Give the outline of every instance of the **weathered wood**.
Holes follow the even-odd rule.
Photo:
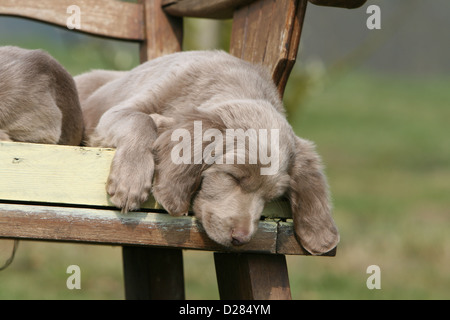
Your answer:
[[[360,7],[368,0],[308,0],[312,3],[316,5],[325,6],[339,7],[343,8],[352,9]]]
[[[309,255],[309,253],[300,245],[295,236],[294,231],[292,219],[288,222],[284,222],[280,221],[278,224],[278,228],[277,233],[278,233],[277,242],[277,253],[282,254],[288,254],[288,252],[298,252],[305,255]]]
[[[115,149],[62,146],[7,142],[0,142],[0,200],[40,202],[62,204],[101,206],[113,207],[105,190],[105,186],[109,172],[110,165],[115,153]],[[267,204],[262,215],[270,218],[280,217],[291,217],[291,212],[288,201],[284,199]],[[148,209],[162,209],[150,195],[149,199],[141,208]]]
[[[144,6],[144,18],[145,40],[141,45],[140,50],[140,58],[141,62],[153,59],[163,55],[169,54],[180,51],[182,46],[183,28],[183,24],[182,19],[175,17],[168,16],[162,9],[161,4],[161,0],[139,0],[139,3]]]
[[[289,75],[294,65],[297,55],[304,16],[306,10],[307,0],[288,0],[284,1],[266,0],[260,0],[235,11],[231,39],[231,53],[236,56],[245,60],[267,66],[271,72],[274,81],[278,86],[280,94],[282,95]]]
[[[217,280],[218,283],[220,298],[226,300],[287,300],[291,299],[291,295],[285,255],[249,254],[214,253]]]
[[[67,20],[73,13],[67,12],[70,5],[76,5],[80,8],[81,18],[81,30],[73,29],[77,31],[112,38],[137,41],[141,41],[145,39],[143,15],[143,8],[142,4],[130,3],[113,0],[38,0],[2,0],[0,3],[0,15],[8,15],[22,17],[41,21],[62,27],[67,28]]]
[[[210,18],[213,19],[229,19],[233,17],[234,10],[246,5],[256,0],[163,0],[162,3],[164,10],[169,14],[174,16],[185,17]]]
[[[84,205],[107,206],[114,206],[109,201],[105,188],[110,166],[115,150],[111,149],[76,147],[7,142],[0,142],[0,200],[11,200]],[[148,201],[144,207],[149,208],[155,208],[155,202],[153,198]]]
[[[139,247],[128,247],[123,247],[123,264],[124,274],[125,294],[126,300],[185,300],[185,295],[182,250]]]
[[[260,221],[258,231],[249,243],[238,247],[226,248],[216,243],[209,238],[203,228],[194,217],[172,217],[167,214],[150,212],[136,212],[123,215],[116,210],[49,206],[26,204],[0,203],[0,238],[9,238],[89,243],[117,245],[134,245],[205,250],[210,251],[278,253],[276,248],[281,247],[283,254],[304,254],[304,251],[297,247],[279,244],[278,222],[270,220],[266,221]],[[295,239],[293,234],[284,234],[282,243],[294,243]],[[288,229],[294,228],[291,222],[283,226]]]

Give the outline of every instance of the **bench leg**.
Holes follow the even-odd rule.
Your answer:
[[[130,300],[181,300],[185,299],[184,279],[183,266],[182,250],[178,249],[166,249],[143,247],[123,246],[123,264],[125,288],[125,299]]]
[[[232,300],[236,299],[243,300],[291,300],[291,294],[285,255],[263,254],[216,253],[214,253],[214,257],[220,297],[223,300]]]

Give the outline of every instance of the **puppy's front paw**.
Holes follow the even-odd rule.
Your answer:
[[[126,213],[140,208],[141,204],[145,202],[148,198],[151,190],[154,167],[153,154],[149,151],[145,152],[130,150],[125,150],[118,148],[114,157],[111,168],[106,187],[107,192],[110,196],[110,201],[117,207],[122,209],[122,213]]]

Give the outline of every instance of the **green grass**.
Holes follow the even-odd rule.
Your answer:
[[[321,82],[322,89],[301,100],[290,100],[290,107],[298,106],[298,111],[290,117],[298,135],[315,141],[325,164],[334,202],[334,216],[341,233],[341,240],[336,258],[291,256],[288,260],[293,299],[450,299],[450,237],[448,233],[450,218],[450,144],[448,124],[450,120],[450,78],[427,79],[354,73],[325,79]],[[120,299],[124,297],[120,248],[34,242],[21,242],[15,261],[8,269],[0,273],[0,299]],[[212,253],[186,251],[184,256],[187,299],[218,299]],[[66,289],[67,267],[73,264],[80,265],[82,274],[82,290],[71,290]],[[381,290],[368,290],[366,268],[374,264],[381,267]],[[75,61],[86,69],[84,60],[92,59],[92,55],[79,53]],[[0,259],[7,255],[8,243],[0,242]],[[292,82],[287,90],[301,90],[300,86]],[[74,75],[82,70],[76,66],[68,67]]]
[[[450,141],[448,131],[448,120],[450,116],[450,79],[409,79],[400,77],[372,76],[357,74],[350,74],[340,78],[329,79],[323,90],[307,100],[293,120],[296,131],[299,135],[315,141],[326,165],[334,201],[334,215],[341,232],[341,241],[336,258],[330,259],[291,257],[290,262],[294,294],[298,298],[388,299],[449,298],[450,277],[448,273],[450,262],[450,245],[448,233],[450,206]],[[371,291],[366,288],[366,267],[372,264],[381,266],[382,289]]]

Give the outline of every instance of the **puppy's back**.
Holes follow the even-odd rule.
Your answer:
[[[9,46],[0,48],[0,128],[14,141],[20,141],[42,143],[54,143],[72,145],[79,145],[83,137],[83,125],[81,109],[74,81],[70,74],[53,58],[45,52],[40,50],[28,50]]]

